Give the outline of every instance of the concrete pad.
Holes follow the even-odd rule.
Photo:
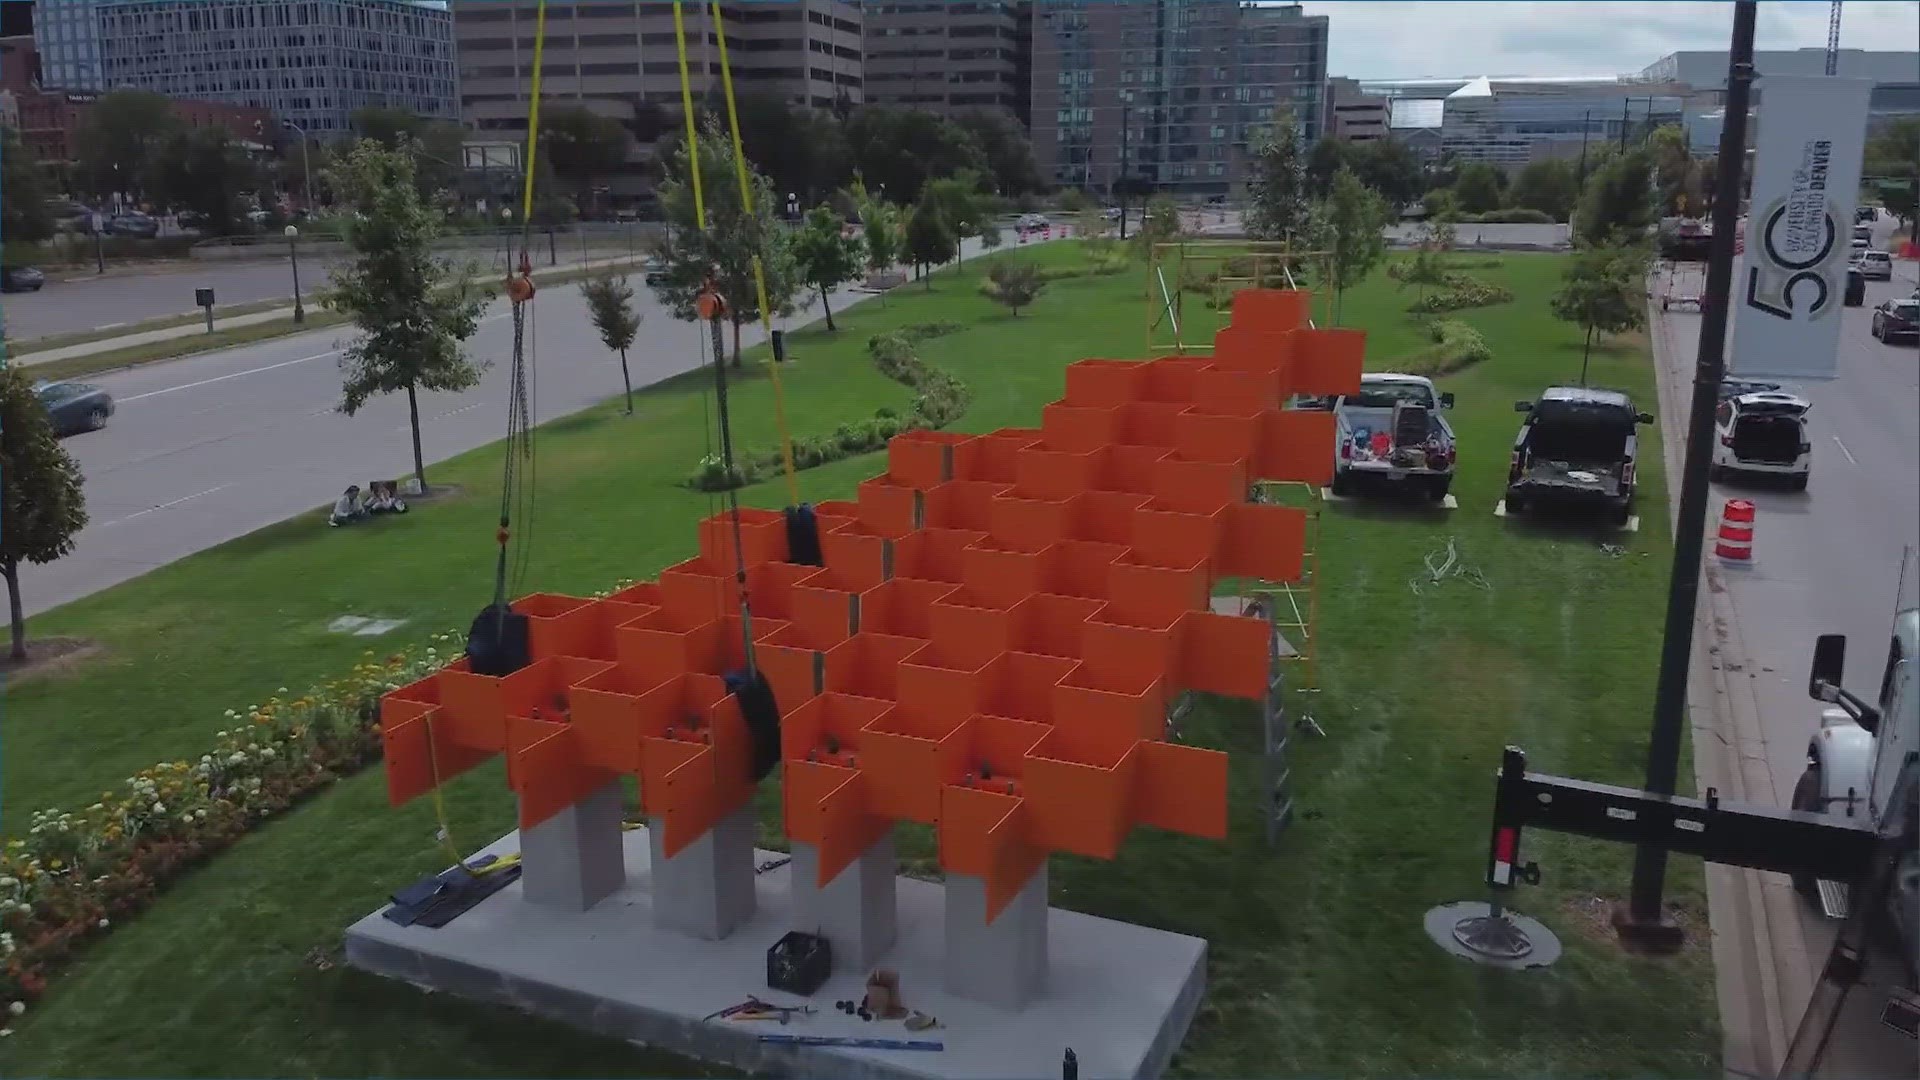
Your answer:
[[[381,636],[404,625],[407,620],[376,619],[369,621],[364,625],[353,631],[355,636]]]
[[[943,885],[899,877],[898,942],[881,963],[899,973],[904,1003],[938,1018],[939,1028],[912,1033],[896,1022],[865,1022],[834,1010],[833,1001],[862,997],[867,970],[842,964],[809,1003],[821,1011],[793,1023],[701,1022],[701,1017],[755,995],[785,1005],[795,1000],[766,988],[766,952],[792,925],[790,864],[756,877],[757,912],[723,941],[706,941],[654,927],[648,829],[625,832],[627,879],[620,889],[585,913],[561,913],[531,905],[516,881],[440,930],[397,926],[376,911],[347,929],[346,958],[358,968],[457,996],[522,1009],[588,1030],[755,1072],[842,1078],[999,1078],[1059,1076],[1064,1050],[1074,1049],[1082,1078],[1152,1080],[1161,1074],[1188,1029],[1205,989],[1205,940],[1049,908],[1046,989],[1018,1014],[945,993]],[[760,1044],[761,1033],[941,1040],[940,1052]],[[502,855],[518,850],[518,836],[510,832],[483,852]]]

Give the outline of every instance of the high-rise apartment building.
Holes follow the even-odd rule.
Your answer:
[[[425,116],[452,120],[457,115],[451,17],[444,2],[433,0],[40,0],[36,25],[45,86],[70,91],[100,91],[131,87],[176,97],[266,108],[316,139],[346,134],[353,110],[372,105],[404,109]]]
[[[678,110],[680,91],[672,5],[652,0],[584,0],[574,3],[548,2],[543,67],[543,97],[577,102],[605,115],[631,122],[646,104]],[[768,93],[794,103],[823,109],[863,101],[861,8],[844,0],[796,0],[778,3],[733,2],[721,6],[736,93]],[[537,0],[456,0],[453,18],[459,50],[462,118],[470,127],[493,131],[525,130],[530,89]],[[720,85],[718,43],[707,4],[688,4],[683,10],[696,96]]]
[[[1299,5],[1259,5],[1208,0],[1040,0],[1033,13],[1032,142],[1041,174],[1055,182],[1107,193],[1123,174],[1178,195],[1225,195],[1245,186],[1253,142],[1284,107],[1305,140],[1317,139],[1324,125],[1328,17],[1306,15]]]
[[[866,100],[871,103],[919,109],[947,116],[973,111],[997,111],[1026,122],[1029,90],[1029,24],[1021,10],[1025,5],[1008,0],[957,0],[953,2],[885,2],[864,5]]]

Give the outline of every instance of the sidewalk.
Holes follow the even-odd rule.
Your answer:
[[[50,349],[10,355],[9,362],[21,367],[109,352],[151,343],[207,334],[207,328],[203,321],[132,333]],[[224,317],[215,314],[214,330],[232,329],[292,318],[294,308],[290,303],[283,307]],[[563,263],[551,267],[539,268],[547,273],[554,273],[627,264],[633,261],[629,256]],[[491,282],[497,280],[497,274],[491,272],[469,279],[476,282]]]

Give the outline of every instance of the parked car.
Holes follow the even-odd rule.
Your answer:
[[[1856,261],[1869,250],[1870,243],[1868,239],[1857,236],[1850,241],[1850,259]]]
[[[1857,264],[1862,276],[1867,279],[1888,281],[1892,280],[1893,265],[1891,255],[1886,251],[1868,250],[1860,255]]]
[[[1812,446],[1805,419],[1812,403],[1796,395],[1778,389],[1743,393],[1721,400],[1715,414],[1716,437],[1709,476],[1718,482],[1735,473],[1785,476],[1796,490],[1805,490],[1810,476]]]
[[[1863,223],[1870,224],[1877,219],[1877,210],[1871,206],[1857,206],[1853,216],[1856,226]]]
[[[17,292],[39,291],[45,283],[45,275],[35,267],[0,267],[0,292],[12,293]]]
[[[35,387],[36,396],[47,409],[57,436],[62,437],[84,431],[100,430],[115,410],[113,399],[105,390],[89,384],[68,382],[41,383]]]
[[[1852,230],[1852,238],[1858,240],[1871,241],[1872,228],[1870,223],[1856,223]]]
[[[1122,216],[1122,211],[1118,206],[1105,208],[1102,214],[1104,220],[1111,221],[1118,221]]]
[[[659,258],[647,259],[645,268],[646,276],[647,285],[661,285],[667,280],[667,260]]]
[[[1022,230],[1031,230],[1048,228],[1050,224],[1049,220],[1043,215],[1035,213],[1023,215],[1019,220],[1018,228]]]
[[[1392,373],[1369,373],[1362,376],[1358,394],[1337,396],[1331,401],[1336,420],[1336,457],[1332,493],[1347,496],[1368,480],[1415,491],[1438,503],[1448,495],[1458,456],[1454,433],[1440,412],[1453,406],[1453,394],[1438,394],[1430,378]]]
[[[1654,422],[1651,414],[1637,411],[1629,397],[1621,392],[1580,387],[1551,387],[1536,401],[1517,401],[1515,410],[1527,415],[1514,441],[1504,505],[1508,514],[1520,514],[1539,504],[1601,510],[1616,526],[1630,522],[1636,486],[1637,426]]]
[[[1892,299],[1884,302],[1874,310],[1871,331],[1874,337],[1883,342],[1892,343],[1897,339],[1904,339],[1920,344],[1920,294],[1904,300]]]
[[[199,231],[205,229],[208,223],[206,214],[195,211],[187,210],[178,212],[175,216],[176,225],[183,230]]]
[[[161,229],[157,219],[143,213],[133,212],[117,214],[107,220],[104,231],[108,234],[148,239],[156,237]]]
[[[1843,300],[1844,306],[1864,306],[1866,291],[1865,276],[1857,263],[1848,267]]]

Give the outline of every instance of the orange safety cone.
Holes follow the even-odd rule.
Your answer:
[[[1053,228],[1050,224],[1043,229],[1043,240],[1050,241],[1053,237]]]
[[[1715,554],[1724,561],[1744,564],[1751,562],[1755,520],[1755,506],[1753,502],[1743,499],[1728,499],[1724,506],[1716,540]]]
[[[1023,245],[1027,243],[1027,230],[1019,227],[1016,231],[1018,238],[1018,243]]]

